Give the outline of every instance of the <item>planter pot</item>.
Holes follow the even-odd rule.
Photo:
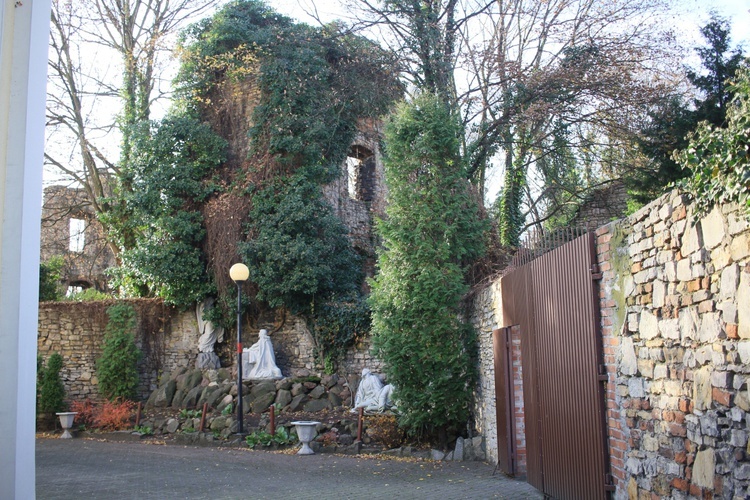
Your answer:
[[[295,425],[298,438],[303,445],[297,454],[300,455],[307,455],[314,454],[314,451],[310,448],[309,444],[314,438],[316,434],[316,427],[321,423],[314,421],[297,421],[291,423]]]
[[[64,431],[60,438],[68,439],[73,437],[70,431],[73,425],[74,419],[77,412],[60,412],[55,414],[60,418],[61,425]]]

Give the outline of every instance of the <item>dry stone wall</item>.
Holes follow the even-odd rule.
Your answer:
[[[606,364],[609,368],[608,403],[609,442],[613,473],[617,482],[617,498],[667,497],[740,498],[750,497],[750,471],[748,433],[750,404],[747,381],[750,377],[750,229],[742,209],[734,204],[716,208],[703,218],[697,218],[685,197],[673,191],[624,220],[597,230],[599,262],[603,272],[601,305]]]
[[[110,302],[45,302],[40,304],[38,327],[38,352],[44,361],[55,351],[63,356],[62,378],[70,400],[99,399],[96,360],[101,356],[103,336],[107,322],[106,308],[114,303]],[[198,329],[195,313],[191,311],[183,312],[169,311],[167,324],[161,327],[157,317],[147,316],[164,316],[167,309],[157,300],[129,300],[138,313],[136,344],[145,353],[139,367],[141,381],[138,391],[138,397],[145,400],[158,386],[163,375],[194,368],[197,356]],[[314,342],[302,319],[289,317],[271,337],[278,365],[284,376],[302,376],[321,372],[314,359]],[[371,354],[369,337],[349,350],[339,368],[339,374],[356,387],[362,368],[368,368],[375,373],[382,373],[382,363]],[[224,342],[215,345],[225,367],[234,368],[236,332],[225,332]],[[258,340],[258,329],[243,328],[243,344],[248,347]],[[273,323],[258,326],[273,331]]]

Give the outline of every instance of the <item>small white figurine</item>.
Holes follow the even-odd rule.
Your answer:
[[[259,340],[249,348],[243,349],[242,359],[243,363],[243,379],[251,379],[255,380],[262,379],[281,379],[282,375],[281,371],[276,365],[273,347],[270,337],[265,329],[261,329],[259,333]]]

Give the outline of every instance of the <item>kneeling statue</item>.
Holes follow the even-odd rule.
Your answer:
[[[259,340],[249,348],[243,349],[242,359],[243,363],[243,379],[251,379],[255,380],[262,379],[281,379],[282,375],[281,371],[276,365],[273,347],[270,337],[265,329],[261,329],[259,333]]]
[[[365,368],[362,372],[361,380],[356,394],[354,408],[350,411],[355,414],[360,406],[367,411],[376,411],[381,412],[395,407],[392,399],[392,393],[394,388],[392,384],[383,385],[378,376],[372,373],[369,369]]]

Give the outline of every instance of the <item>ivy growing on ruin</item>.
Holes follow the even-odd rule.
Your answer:
[[[257,313],[259,307],[282,308],[306,318],[311,325],[315,323],[316,306],[359,297],[362,276],[360,259],[350,243],[344,226],[323,196],[323,186],[337,178],[355,135],[358,120],[382,117],[402,92],[392,56],[364,38],[341,33],[337,24],[318,28],[293,22],[257,0],[233,1],[211,18],[197,23],[183,34],[179,51],[182,64],[176,83],[178,100],[168,119],[144,132],[130,163],[126,182],[136,187],[126,205],[144,238],[128,253],[120,282],[138,293],[163,297],[171,303],[184,306],[207,294],[218,294],[220,306],[212,320],[231,325],[234,289],[226,273],[238,259],[247,262],[251,270],[251,280],[245,287],[248,303]],[[355,337],[350,330],[333,342]],[[171,187],[173,175],[182,182]]]

